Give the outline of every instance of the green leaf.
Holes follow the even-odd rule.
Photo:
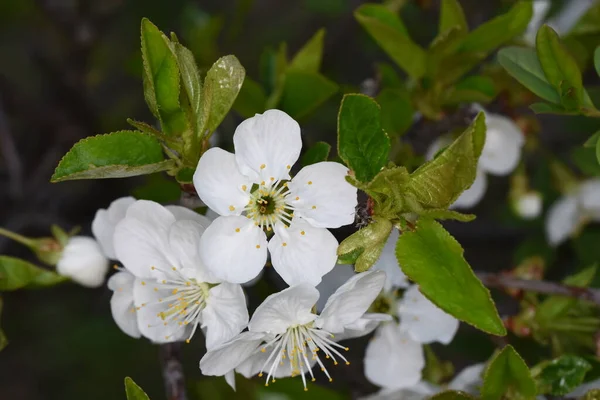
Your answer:
[[[302,165],[305,166],[313,164],[324,161],[327,161],[331,148],[331,147],[328,143],[320,141],[311,146],[302,157],[301,162]]]
[[[531,1],[519,1],[508,12],[484,23],[468,34],[464,39],[460,47],[460,52],[479,53],[487,54],[506,42],[519,35],[525,31],[532,16],[533,10]]]
[[[573,111],[569,111],[565,109],[562,105],[553,104],[549,103],[539,102],[537,103],[532,103],[529,107],[534,113],[539,114],[546,114],[569,115],[573,115],[574,113]]]
[[[442,0],[438,33],[446,32],[457,25],[464,35],[468,32],[468,27],[464,12],[458,0]]]
[[[600,77],[600,46],[596,48],[594,52],[594,64],[596,72]]]
[[[76,143],[60,161],[51,179],[53,183],[67,180],[84,179],[120,178],[153,173],[170,169],[175,165],[173,160],[164,160],[160,143],[154,138],[144,133],[133,131],[120,131],[112,133],[85,138]]]
[[[600,398],[600,389],[593,389],[589,391],[580,399],[583,400],[599,400]]]
[[[458,198],[463,191],[470,187],[475,180],[478,160],[484,144],[486,127],[484,114],[480,113],[469,128],[451,144],[432,160],[425,163],[411,174],[411,178],[406,190],[423,208],[446,209]]]
[[[562,396],[569,393],[582,384],[586,373],[593,367],[584,358],[571,355],[564,355],[556,359],[543,363],[535,369],[540,369],[540,371],[536,376],[539,394],[549,394],[557,396]]]
[[[381,124],[381,111],[379,106],[374,100],[367,96],[358,94],[347,94],[342,100],[338,116],[338,153],[343,160],[354,172],[357,179],[362,182],[368,182],[387,164],[390,148],[390,139],[382,129]]]
[[[127,400],[149,400],[148,395],[129,377],[125,377],[125,388],[126,392]]]
[[[563,45],[555,31],[547,25],[543,25],[537,33],[536,42],[536,46],[538,58],[545,75],[549,83],[559,90],[559,93],[564,93],[566,89],[573,88],[574,92],[575,107],[568,107],[573,109],[583,102],[583,90],[581,73],[574,58]]]
[[[233,105],[233,109],[245,118],[250,118],[256,114],[264,112],[266,104],[267,98],[265,91],[259,83],[246,76],[239,93]]]
[[[463,256],[463,250],[460,245],[438,222],[420,217],[414,231],[404,231],[399,238],[396,247],[396,255],[403,272],[412,280],[419,284],[421,292],[436,305],[453,316],[486,332],[496,335],[505,335],[506,331],[488,291],[475,275]]]
[[[179,71],[176,58],[170,47],[172,43],[154,24],[144,17],[141,24],[142,53],[144,69],[144,93],[149,109],[160,122],[163,132],[167,135],[181,134],[186,130],[187,124],[184,114],[179,104],[180,84]]]
[[[600,176],[600,166],[598,162],[597,154],[597,150],[593,148],[575,147],[571,152],[571,158],[574,163],[585,175],[592,176]]]
[[[200,75],[194,56],[190,50],[178,43],[172,44],[181,76],[182,83],[189,107],[191,120],[196,132],[200,130],[203,125],[202,117],[202,85]]]
[[[383,218],[376,218],[370,224],[356,232],[342,241],[337,249],[337,253],[343,263],[355,264],[355,272],[364,272],[371,268],[379,258],[393,227],[390,221]]]
[[[324,42],[325,30],[320,28],[316,33],[296,54],[290,63],[288,67],[290,69],[306,72],[318,72],[320,68],[322,58]]]
[[[245,76],[245,70],[236,57],[231,55],[219,58],[208,71],[204,83],[203,110],[204,119],[206,122],[202,132],[204,135],[213,133],[225,117],[231,108],[242,86]]]
[[[589,148],[596,148],[598,140],[600,139],[600,131],[599,131],[595,133],[584,143],[584,145],[582,146]]]
[[[507,345],[491,360],[484,375],[484,381],[481,393],[482,398],[488,400],[499,400],[505,398],[514,398],[533,399],[537,393],[535,383],[527,366],[521,357],[512,346]]]
[[[489,103],[497,95],[495,86],[493,81],[490,77],[480,76],[470,76],[457,83],[448,93],[445,102],[447,104],[474,103]]]
[[[399,136],[405,133],[413,123],[414,111],[408,92],[404,89],[385,88],[376,96],[376,101],[381,107],[381,121],[383,129],[391,135]]]
[[[51,271],[40,268],[35,265],[23,260],[14,257],[6,256],[0,256],[0,291],[11,291],[24,288],[36,288],[50,286],[66,281],[66,278]]]
[[[444,391],[433,396],[428,399],[430,400],[475,400],[475,397],[467,393],[459,391],[452,391],[448,390],[450,391]]]
[[[534,49],[517,47],[509,47],[501,49],[498,53],[498,61],[511,76],[532,92],[541,98],[555,104],[560,104],[560,97],[557,91],[548,81],[545,76]]]
[[[329,80],[322,75],[314,72],[288,71],[285,76],[284,88],[280,102],[281,108],[294,118],[300,118],[310,113],[337,92],[338,88],[337,84]]]
[[[418,45],[411,40],[406,31],[400,19],[392,12],[382,5],[372,4],[364,4],[357,9],[354,14],[356,19],[367,31],[379,45],[396,63],[400,67],[409,75],[415,79],[421,78],[424,74],[426,70],[426,52]]]
[[[600,140],[598,140],[596,144],[596,157],[599,163],[600,163]]]

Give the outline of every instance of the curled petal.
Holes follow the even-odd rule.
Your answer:
[[[206,348],[210,349],[231,339],[247,326],[249,317],[244,292],[239,284],[223,283],[210,289],[206,308],[202,312],[202,327],[206,329]]]
[[[92,223],[92,233],[99,243],[106,257],[110,259],[116,259],[116,256],[113,244],[114,233],[116,225],[125,217],[128,207],[136,201],[133,197],[122,197],[112,202],[107,209],[99,209],[96,214]]]
[[[205,282],[216,283],[221,281],[212,275],[204,265],[200,257],[200,239],[205,230],[203,226],[193,220],[177,220],[172,226],[169,235],[169,243],[171,252],[177,259],[178,264],[182,269],[182,273],[187,277],[195,279],[200,282]]]
[[[114,320],[117,325],[123,332],[132,337],[137,338],[141,338],[141,333],[138,325],[138,321],[135,309],[133,295],[133,288],[135,277],[130,273],[125,270],[115,273],[110,277],[107,284],[109,289],[114,291],[110,301],[111,311]]]
[[[200,224],[203,228],[207,228],[211,224],[211,220],[205,216],[198,213],[188,208],[180,206],[172,205],[167,205],[165,208],[172,213],[177,221],[184,220],[190,220]]]
[[[233,370],[255,352],[256,352],[266,334],[253,332],[242,332],[231,340],[214,348],[209,350],[200,361],[200,368],[203,375],[210,376],[222,376]]]

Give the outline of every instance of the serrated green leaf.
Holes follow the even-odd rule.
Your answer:
[[[171,42],[154,24],[144,17],[141,24],[141,32],[142,52],[144,71],[144,96],[150,110],[161,124],[162,130],[166,135],[177,135],[183,133],[187,128],[187,122],[184,113],[179,104],[180,84],[180,78],[176,58],[171,49]]]
[[[441,7],[439,24],[438,33],[444,32],[456,26],[458,26],[463,35],[468,32],[468,27],[464,12],[458,0],[442,0]]]
[[[459,391],[452,391],[448,390],[450,391],[444,391],[433,396],[428,399],[430,400],[475,400],[475,397],[467,393]]]
[[[593,367],[584,358],[571,355],[564,355],[556,359],[543,363],[535,368],[541,370],[536,376],[537,385],[539,394],[549,394],[557,396],[562,396],[568,394],[582,384],[586,373]]]
[[[567,108],[574,108],[583,102],[583,90],[581,73],[574,58],[563,45],[555,31],[547,25],[543,25],[537,33],[536,42],[536,46],[538,58],[547,80],[551,84],[561,92],[565,92],[563,88],[573,88],[574,92],[572,93],[575,106]]]
[[[147,394],[143,391],[141,387],[136,384],[130,377],[125,377],[125,388],[126,392],[127,400],[150,400]]]
[[[480,53],[487,54],[494,50],[501,45],[521,34],[525,31],[532,16],[533,10],[531,1],[519,1],[506,13],[484,23],[468,34],[464,39],[460,47],[460,52],[467,53]]]
[[[543,70],[534,49],[515,47],[502,48],[498,53],[498,61],[509,74],[532,92],[541,98],[555,104],[560,104],[560,98],[557,89],[552,86],[545,77]]]
[[[477,165],[485,140],[485,117],[481,112],[471,126],[435,158],[425,163],[411,174],[411,178],[405,190],[424,208],[446,209],[459,197],[462,192],[471,186],[476,177]]]
[[[154,138],[144,133],[133,131],[120,131],[112,133],[90,137],[78,141],[60,161],[51,179],[52,182],[79,179],[90,179],[119,178],[153,173],[170,169],[175,165],[173,160],[164,160],[160,143]]]
[[[389,138],[381,126],[381,111],[379,106],[374,100],[367,96],[358,94],[347,94],[342,100],[338,116],[338,154],[354,172],[357,179],[362,182],[370,182],[385,165],[388,161],[389,152],[391,147]]]
[[[325,30],[320,28],[315,34],[296,54],[289,64],[288,68],[292,70],[297,70],[305,72],[318,72],[320,68],[322,58],[324,42]]]
[[[236,99],[233,105],[233,109],[243,117],[248,118],[265,111],[267,97],[264,89],[259,83],[246,76]]]
[[[420,217],[414,231],[404,231],[400,236],[396,246],[396,255],[403,272],[412,280],[418,284],[422,293],[436,305],[451,315],[484,331],[496,335],[506,335],[506,330],[492,300],[489,292],[475,275],[463,256],[463,250],[460,245],[438,222]]]
[[[597,46],[594,52],[594,64],[596,72],[600,77],[600,45],[598,48]]]
[[[405,89],[395,88],[385,88],[379,92],[376,98],[377,103],[381,106],[381,121],[383,129],[389,134],[395,136],[401,136],[409,129],[413,122],[414,115],[414,111],[409,94]]]
[[[214,63],[208,71],[204,82],[203,105],[203,112],[205,124],[201,133],[204,135],[213,133],[225,117],[231,108],[242,86],[245,76],[245,70],[236,57],[232,55],[228,55],[220,58]]]
[[[419,211],[419,215],[430,219],[443,220],[456,220],[462,222],[469,222],[475,219],[477,217],[473,214],[464,214],[453,210],[441,209],[424,209]]]
[[[424,74],[426,70],[426,52],[418,45],[411,40],[399,18],[392,12],[382,5],[374,4],[364,4],[357,9],[354,14],[356,19],[367,31],[379,45],[394,61],[400,67],[409,75],[415,79],[421,78]]]
[[[194,127],[193,131],[198,135],[198,133],[204,124],[202,109],[202,85],[199,71],[194,56],[190,50],[178,43],[173,43],[172,48],[176,57],[177,62],[181,76],[182,83],[189,107],[189,119]],[[189,138],[198,142],[198,137]]]
[[[66,278],[48,270],[39,267],[24,260],[8,256],[0,256],[0,291],[11,291],[24,288],[37,288],[51,286],[66,281]]]
[[[313,164],[324,161],[327,161],[331,148],[331,147],[328,143],[320,141],[311,146],[302,157],[301,162],[302,166],[305,166]]]
[[[521,357],[512,346],[507,345],[491,360],[484,375],[484,381],[481,393],[482,398],[488,400],[499,400],[504,398],[527,399],[534,399],[537,392],[535,383],[531,376],[529,369]]]
[[[288,71],[285,75],[284,87],[280,102],[280,108],[285,111],[294,118],[300,118],[310,113],[337,92],[338,88],[337,84],[320,74],[312,72],[297,71]]]

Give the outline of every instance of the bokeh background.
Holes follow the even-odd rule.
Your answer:
[[[51,223],[69,229],[78,225],[88,234],[95,211],[118,197],[128,195],[174,203],[181,194],[178,185],[159,175],[132,179],[49,183],[55,165],[76,141],[84,137],[128,128],[125,118],[153,121],[143,99],[139,23],[146,16],[165,32],[174,31],[194,53],[201,68],[206,70],[220,55],[235,54],[252,78],[259,81],[262,54],[286,42],[291,55],[321,27],[326,29],[324,58],[321,73],[341,86],[339,93],[301,120],[305,144],[321,140],[335,143],[337,111],[343,92],[359,91],[363,81],[374,76],[376,62],[390,61],[356,22],[351,12],[364,2],[357,0],[151,0],[0,0],[0,226],[30,236],[48,236]],[[124,399],[123,378],[129,375],[155,399],[164,398],[157,346],[124,335],[113,322],[109,309],[110,292],[106,287],[90,290],[71,283],[40,291],[20,291],[5,294],[1,323],[11,343],[0,354],[0,400]],[[476,270],[498,271],[512,268],[533,249],[547,257],[550,277],[561,277],[599,258],[598,245],[600,230],[593,227],[557,252],[544,247],[543,221],[521,222],[511,212],[507,204],[508,179],[495,177],[484,201],[474,209],[478,220],[468,224],[446,224],[466,249],[466,257]],[[577,161],[590,155],[572,153],[572,149],[599,127],[585,118],[541,117],[541,142],[581,173],[596,173]],[[183,348],[186,377],[191,399],[234,399],[222,379],[203,379],[197,366],[204,349],[198,341]],[[441,358],[454,361],[458,367],[487,359],[496,344],[488,337],[463,325],[451,348],[435,348]],[[425,45],[435,36],[440,3],[435,0],[412,0],[403,7],[402,16],[415,41]],[[351,343],[353,366],[335,370],[333,389],[343,397],[376,390],[361,375],[364,340]],[[471,28],[506,10],[513,2],[498,0],[462,0]],[[422,154],[430,141],[453,126],[451,117],[440,123],[419,123],[405,137],[417,154]],[[535,167],[534,185],[545,194],[546,208],[557,195],[549,182],[549,173],[539,158],[527,161]],[[332,392],[311,391],[305,396],[298,381],[281,380],[270,392],[296,393],[289,398],[334,398]],[[281,284],[267,270],[266,279],[250,291],[251,305]],[[219,141],[226,147],[241,117],[232,111],[219,130]],[[0,253],[32,259],[24,248],[0,237]],[[495,291],[503,316],[515,311],[515,302]],[[255,383],[243,381],[236,398],[250,398]],[[598,85],[597,76],[591,74],[586,81]],[[490,105],[491,110],[501,110],[501,102]],[[555,1],[552,10],[558,9],[562,2]]]

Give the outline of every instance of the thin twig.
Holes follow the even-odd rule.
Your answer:
[[[10,180],[9,191],[13,198],[20,198],[23,193],[23,170],[22,163],[11,132],[10,131],[7,118],[2,105],[2,100],[0,97],[0,150],[4,159]]]
[[[168,400],[187,400],[183,368],[181,361],[181,343],[167,343],[160,346],[159,355],[162,370],[163,380],[165,384],[166,395]]]
[[[591,288],[579,287],[566,285],[559,283],[544,281],[519,279],[504,275],[484,272],[478,272],[477,275],[485,286],[506,289],[516,289],[552,295],[556,295],[576,298],[582,300],[586,300],[600,306],[600,290]]]

